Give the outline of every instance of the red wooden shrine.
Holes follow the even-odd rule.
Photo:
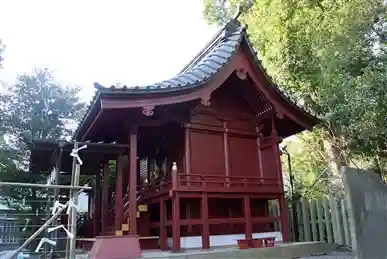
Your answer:
[[[316,125],[320,121],[291,102],[278,88],[266,73],[249,41],[245,29],[238,21],[232,19],[178,75],[168,80],[144,87],[114,87],[106,88],[95,82],[96,94],[75,134],[76,141],[115,143],[128,146],[127,151],[117,151],[113,157],[106,156],[100,161],[92,155],[86,163],[92,164],[97,184],[90,198],[90,237],[104,235],[138,235],[144,249],[147,239],[157,238],[161,249],[181,250],[183,237],[200,237],[202,249],[211,247],[210,237],[243,233],[247,239],[251,239],[254,233],[271,232],[271,222],[280,222],[283,241],[289,241],[288,224],[284,199],[284,190],[279,148],[279,144],[283,139]],[[268,216],[268,200],[278,200],[280,205],[280,216]],[[116,170],[113,181],[109,177],[109,160],[115,160]],[[81,167],[82,173],[86,173],[87,167]]]

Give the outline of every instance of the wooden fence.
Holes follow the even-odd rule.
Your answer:
[[[329,197],[327,199],[319,200],[313,200],[309,201],[305,199],[295,202],[294,206],[289,205],[288,215],[289,219],[289,230],[291,241],[295,242],[312,241],[324,241],[330,243],[335,243],[339,245],[352,246],[352,242],[350,233],[349,216],[348,206],[346,200]],[[279,215],[278,204],[272,203],[269,207],[269,213],[272,215]],[[279,230],[279,222],[273,226],[277,230]],[[298,230],[298,238],[296,238],[296,231],[292,231],[296,227]],[[296,220],[296,224],[294,224],[294,220]]]

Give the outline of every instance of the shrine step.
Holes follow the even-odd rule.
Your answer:
[[[111,228],[107,231],[103,233],[102,232],[102,236],[120,236],[127,235],[129,231],[129,225],[127,224],[122,224],[121,226],[121,230],[114,230],[114,228]]]
[[[138,238],[137,236],[124,235],[126,236],[109,236],[111,237],[103,236],[97,237],[89,254],[89,259],[94,259],[125,258],[132,259],[137,258],[141,258],[141,251]]]
[[[159,236],[144,236],[142,237],[138,237],[137,236],[141,251],[142,250],[152,250],[159,249]],[[79,248],[90,251],[93,245],[97,238],[77,238],[76,240]],[[105,238],[113,237],[121,238],[119,237],[125,238],[125,236],[105,235],[102,237],[98,237],[101,238]]]

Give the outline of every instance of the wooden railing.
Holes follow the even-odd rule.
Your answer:
[[[230,191],[269,192],[273,191],[277,191],[281,189],[281,182],[279,178],[261,177],[233,176],[218,175],[206,174],[191,174],[179,173],[176,163],[174,163],[171,171],[172,175],[172,188],[175,190],[206,190],[211,191],[211,189],[221,192]]]
[[[142,200],[156,196],[160,193],[166,191],[168,191],[171,185],[171,177],[167,175],[162,178],[155,181],[149,184],[144,184],[137,186],[137,203],[141,202],[141,200]],[[125,196],[124,205],[124,217],[125,219],[128,215],[129,211],[129,201],[127,195]]]
[[[144,184],[140,186],[136,187],[140,190],[142,198],[147,198],[151,197],[160,192],[165,191],[165,190],[167,186],[172,184],[171,174],[167,174],[160,179],[158,179],[149,184]]]
[[[261,177],[233,176],[202,174],[191,174],[179,173],[176,163],[173,163],[171,173],[151,183],[147,183],[137,186],[137,203],[141,203],[141,201],[152,198],[164,193],[168,193],[170,189],[175,190],[202,191],[231,192],[252,192],[256,193],[263,192],[277,192],[281,190],[281,182],[279,178]],[[126,190],[123,200],[124,206],[124,220],[128,215],[129,209],[128,190]],[[113,198],[110,204],[110,220],[114,221],[115,210],[114,207],[114,193]]]
[[[279,186],[280,182],[278,178],[261,177],[247,176],[228,176],[222,175],[200,174],[177,174],[178,178],[177,187],[186,186],[198,186],[205,187],[209,186],[222,187],[242,187],[246,188],[251,187],[274,186]]]
[[[183,174],[179,173],[181,174],[177,174],[177,183],[175,184],[177,189],[186,188],[222,188],[218,190],[220,191],[226,189],[244,189],[248,190],[255,189],[258,191],[263,188],[270,189],[278,189],[280,186],[280,181],[278,178],[258,177],[231,176],[220,175],[198,174]]]
[[[137,197],[137,204],[141,203],[145,199],[152,198],[164,192],[168,192],[171,188],[172,184],[171,175],[169,174],[160,179],[148,184],[146,183],[137,186],[136,199]],[[109,203],[107,221],[107,225],[114,225],[116,215],[115,204],[116,197],[114,192],[112,192],[111,197],[112,197]],[[124,193],[123,198],[123,213],[124,211],[123,219],[126,223],[129,213],[129,198],[128,194],[130,190],[127,188]]]

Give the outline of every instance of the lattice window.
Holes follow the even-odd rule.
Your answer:
[[[147,179],[148,165],[148,159],[146,158],[142,158],[140,161],[140,182],[141,184],[145,183]]]

